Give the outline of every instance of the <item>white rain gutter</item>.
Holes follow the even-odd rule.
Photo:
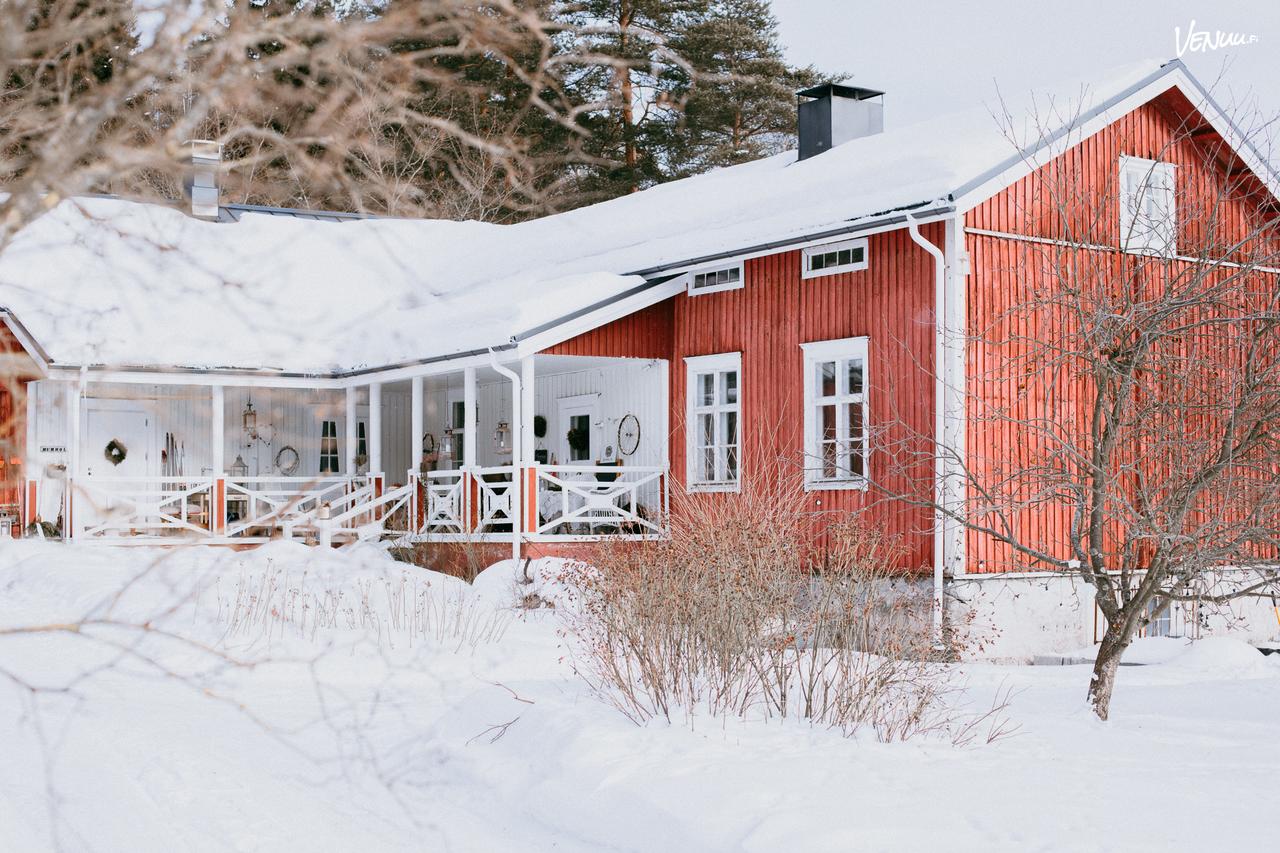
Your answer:
[[[935,274],[934,370],[935,374],[934,463],[934,491],[933,568],[933,628],[935,644],[942,644],[945,547],[944,543],[945,517],[943,510],[945,465],[944,454],[944,435],[945,423],[944,400],[946,385],[943,366],[945,339],[945,284],[946,280],[945,257],[943,250],[922,236],[915,217],[907,212],[906,221],[912,240],[927,251],[933,257]]]
[[[518,568],[521,557],[521,547],[520,528],[523,522],[521,497],[524,485],[522,472],[518,466],[523,458],[521,437],[523,420],[521,403],[522,393],[522,385],[520,375],[499,363],[495,352],[491,347],[488,351],[490,363],[494,370],[512,381],[512,428],[511,432],[512,454],[512,482],[510,496],[510,504],[512,520],[512,559]]]

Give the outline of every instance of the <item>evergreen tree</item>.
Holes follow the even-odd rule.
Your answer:
[[[713,0],[705,16],[688,24],[672,42],[672,46],[694,70],[690,75],[683,67],[672,70],[671,92],[684,105],[681,121],[673,130],[669,148],[667,177],[675,179],[717,167],[745,162],[782,151],[794,145],[796,130],[795,92],[824,79],[814,67],[795,68],[787,64],[778,41],[777,24],[767,0]]]
[[[562,12],[562,21],[579,42],[579,50],[588,60],[577,67],[568,80],[584,103],[596,106],[584,113],[579,123],[588,135],[582,150],[596,164],[583,171],[580,188],[588,198],[612,197],[644,188],[664,179],[665,147],[678,116],[670,89],[675,78],[671,70],[679,61],[668,45],[690,21],[702,18],[711,0],[585,0]]]

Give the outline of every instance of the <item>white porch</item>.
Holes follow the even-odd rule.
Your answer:
[[[665,535],[668,503],[667,363],[659,361],[538,355],[500,366],[476,364],[453,371],[324,383],[245,382],[193,375],[147,384],[44,380],[36,384],[29,405],[26,520],[59,521],[64,538],[119,543],[196,542],[246,545],[282,536],[325,542],[392,536],[421,541],[575,541],[605,537],[640,538]]]

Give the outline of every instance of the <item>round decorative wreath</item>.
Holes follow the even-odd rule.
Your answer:
[[[128,452],[126,446],[118,439],[113,439],[106,444],[104,451],[104,457],[114,466],[118,466],[125,460]]]
[[[547,422],[545,417],[541,415],[535,415],[533,419],[533,429],[535,437],[540,438],[545,437],[547,429]]]
[[[275,457],[275,466],[283,476],[292,476],[298,470],[300,462],[300,457],[296,449],[291,446],[286,445],[279,450]]]
[[[573,450],[580,451],[587,451],[590,447],[590,435],[589,430],[575,428],[568,431],[567,436],[568,444]]]

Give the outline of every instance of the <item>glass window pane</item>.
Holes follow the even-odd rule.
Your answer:
[[[703,481],[713,481],[716,479],[715,474],[715,449],[709,447],[701,450],[701,462],[699,474],[699,479]]]
[[[706,406],[715,404],[715,374],[709,373],[707,374],[699,374],[697,378],[699,391],[698,395],[699,405]]]
[[[864,259],[864,249],[861,247],[857,247],[851,250],[852,256],[852,263],[861,263]]]
[[[712,414],[703,414],[699,416],[699,428],[698,433],[700,446],[709,446],[715,444],[714,423]]]
[[[737,481],[738,477],[738,458],[739,452],[736,447],[728,447],[726,455],[726,479],[730,481]]]
[[[724,378],[724,390],[722,403],[726,404],[736,404],[738,400],[738,377],[736,371],[729,371],[723,374]]]
[[[836,429],[836,409],[834,405],[819,406],[820,424],[820,439],[824,441],[830,441],[837,438]]]
[[[863,406],[859,403],[846,404],[846,420],[848,432],[847,439],[858,439],[862,437],[863,431]]]
[[[817,366],[817,386],[819,396],[825,397],[834,396],[836,393],[836,386],[835,382],[836,372],[836,362],[820,362]]]
[[[728,445],[736,445],[738,440],[737,435],[737,413],[732,411],[721,413],[721,443]]]
[[[863,391],[863,368],[862,361],[856,359],[847,361],[847,371],[848,393],[855,394],[861,394]]]
[[[822,477],[829,480],[837,475],[836,446],[836,442],[822,442],[820,446],[821,464]]]
[[[851,263],[852,259],[851,250],[847,249],[839,250],[838,257],[838,264],[843,266]]]
[[[815,254],[810,257],[810,269],[814,271],[820,270],[824,268],[824,257],[820,254]]]

